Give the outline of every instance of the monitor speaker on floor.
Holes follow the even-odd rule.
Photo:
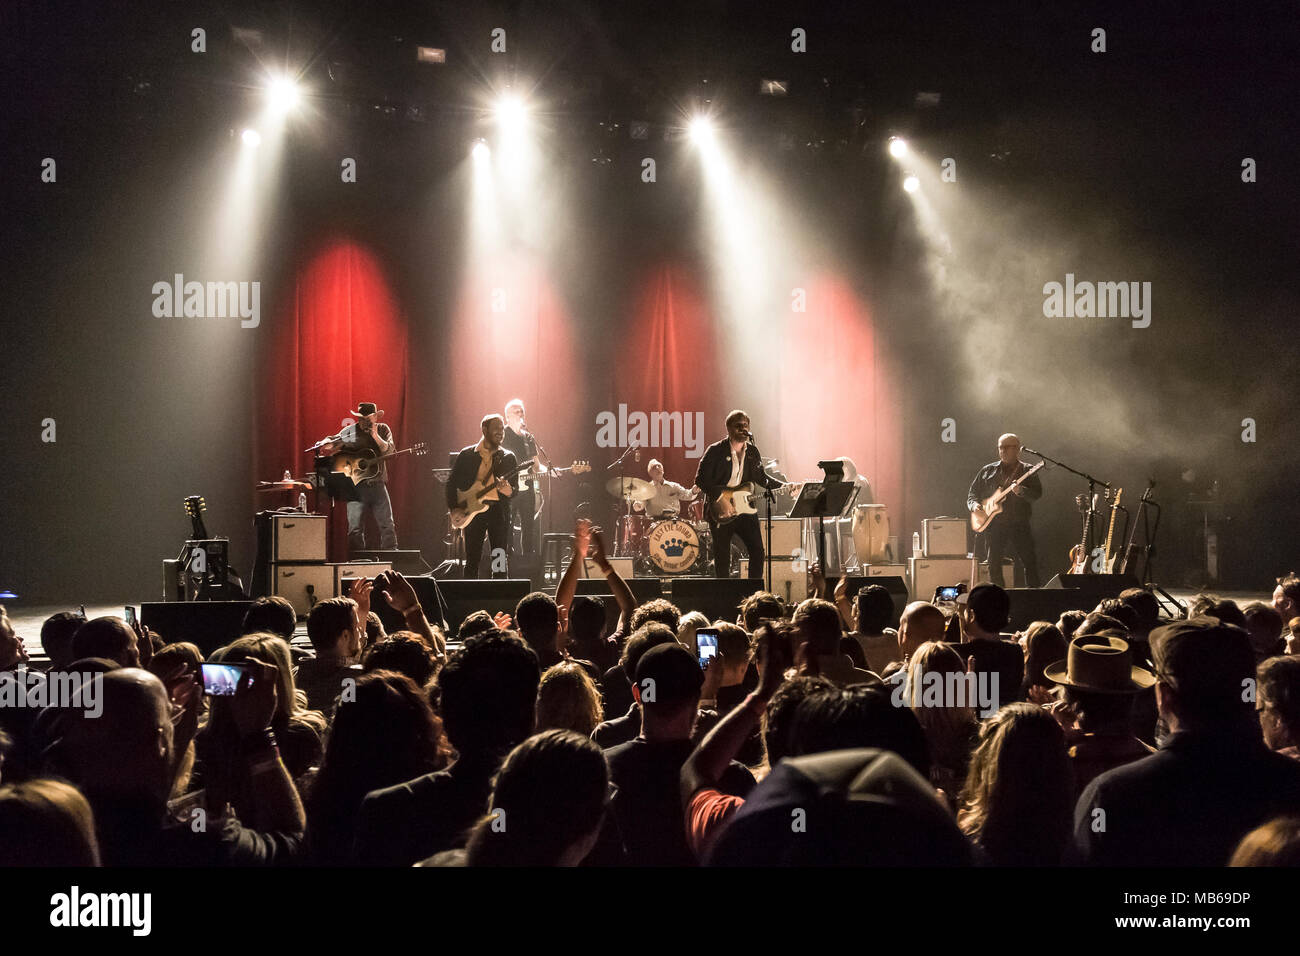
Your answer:
[[[850,604],[861,588],[871,585],[879,585],[888,591],[893,601],[893,609],[887,627],[898,628],[902,613],[908,604],[909,592],[903,577],[886,575],[872,576],[864,576],[850,575],[847,591]],[[827,595],[833,595],[839,580],[838,575],[826,578]]]
[[[760,579],[734,578],[678,578],[671,581],[671,600],[683,614],[693,610],[701,611],[711,621],[719,619],[733,623],[738,616],[740,603],[749,595],[764,589],[764,581]]]
[[[166,643],[187,642],[196,644],[206,657],[212,651],[229,643],[241,635],[243,617],[253,602],[248,600],[235,601],[147,602],[140,605],[140,618],[143,626],[158,633]]]
[[[602,598],[605,604],[607,625],[607,634],[612,634],[616,628],[620,610],[607,580],[600,578],[583,578],[577,582],[577,594]],[[646,602],[663,596],[662,584],[658,578],[629,578],[625,580],[638,606]]]

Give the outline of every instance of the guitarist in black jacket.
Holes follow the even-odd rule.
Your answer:
[[[1035,474],[1018,486],[1002,503],[1002,510],[980,536],[977,553],[987,549],[990,582],[1004,588],[1002,558],[1008,554],[1023,566],[1027,587],[1040,587],[1035,545],[1029,521],[1032,509],[1030,502],[1043,496],[1040,478]],[[1021,445],[1016,435],[1009,433],[1001,436],[998,442],[999,460],[986,465],[978,472],[969,489],[967,505],[969,511],[976,511],[988,497],[1011,484],[1031,467],[1019,459]]]
[[[737,514],[723,496],[724,491],[746,483],[753,483],[755,493],[764,488],[780,488],[782,483],[766,474],[761,468],[761,455],[752,441],[749,416],[743,410],[734,410],[726,418],[728,437],[709,446],[701,457],[694,484],[705,492],[709,503],[708,518],[713,537],[716,577],[730,577],[730,547],[733,534],[740,537],[749,558],[748,578],[761,579],[764,574],[765,553],[759,521],[756,514]]]
[[[463,510],[457,493],[467,491],[480,482],[494,487],[481,500],[487,504],[486,510],[476,515],[463,530],[467,560],[464,569],[464,577],[477,577],[482,555],[484,533],[488,537],[494,562],[498,551],[505,555],[508,563],[511,541],[511,499],[517,490],[518,468],[515,456],[501,447],[505,432],[504,417],[492,413],[482,420],[482,440],[459,451],[446,486],[446,501],[453,514]],[[508,570],[492,568],[491,577],[507,578]]]

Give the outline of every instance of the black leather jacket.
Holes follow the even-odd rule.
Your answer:
[[[1015,494],[1009,495],[1003,500],[1001,518],[1017,523],[1028,522],[1032,511],[1031,501],[1036,500],[1042,496],[1042,488],[1039,475],[1035,474],[1025,481],[1022,487],[1025,493],[1023,497]],[[972,482],[968,494],[967,507],[971,512],[1002,487],[1006,486],[1011,481],[1001,481],[1001,461],[995,461],[982,467]],[[1020,461],[1020,468],[1013,474],[1017,477],[1032,466]]]

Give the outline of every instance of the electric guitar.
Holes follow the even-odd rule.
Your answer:
[[[418,457],[427,454],[427,444],[422,442],[408,448],[379,455],[370,450],[357,453],[340,452],[332,456],[331,471],[345,474],[356,484],[378,477],[379,471],[379,463],[384,460],[398,457],[402,455],[411,454]]]
[[[463,530],[477,515],[486,511],[492,501],[499,498],[487,499],[487,495],[498,492],[497,484],[501,479],[492,474],[485,481],[476,480],[469,489],[457,491],[458,504],[450,513],[451,526],[456,530]]]
[[[537,480],[543,473],[550,476],[559,477],[570,475],[578,475],[592,471],[588,460],[575,460],[569,468],[551,468],[544,472],[534,459],[530,464],[519,470],[518,475],[521,491],[528,491],[530,484],[535,486]]]
[[[970,520],[973,530],[978,533],[987,529],[995,518],[1002,510],[1002,503],[1015,489],[1038,471],[1044,467],[1045,462],[1041,461],[1031,467],[1007,487],[999,490],[984,500],[980,506],[970,512]]]
[[[1079,543],[1072,547],[1069,556],[1070,566],[1067,573],[1079,574],[1088,573],[1089,556],[1086,550],[1086,546],[1090,536],[1092,519],[1095,512],[1095,495],[1092,501],[1085,495],[1077,495],[1076,502],[1081,511],[1086,508],[1082,535]]]
[[[722,525],[728,523],[743,514],[757,514],[757,502],[762,496],[762,490],[749,481],[737,486],[725,488],[710,504],[711,512],[717,524]],[[772,489],[773,493],[788,489],[793,486],[793,483],[787,483]]]
[[[1121,574],[1134,573],[1138,562],[1146,558],[1149,551],[1149,546],[1137,546],[1136,541],[1139,520],[1143,517],[1143,509],[1149,504],[1151,495],[1155,485],[1154,480],[1149,480],[1148,486],[1140,499],[1137,513],[1133,519],[1132,525],[1128,541],[1125,547],[1119,570]]]
[[[1115,567],[1121,556],[1118,549],[1111,556],[1111,549],[1114,533],[1116,516],[1120,508],[1122,493],[1122,487],[1116,491],[1115,499],[1111,506],[1111,514],[1105,547],[1101,557],[1105,573],[1109,574],[1114,572]]]

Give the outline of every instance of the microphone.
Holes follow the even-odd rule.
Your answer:
[[[633,446],[634,452],[635,462],[639,463],[641,459],[640,452],[640,446]]]
[[[754,436],[752,431],[747,431],[746,435],[746,439],[748,443],[753,444],[754,442]]]

